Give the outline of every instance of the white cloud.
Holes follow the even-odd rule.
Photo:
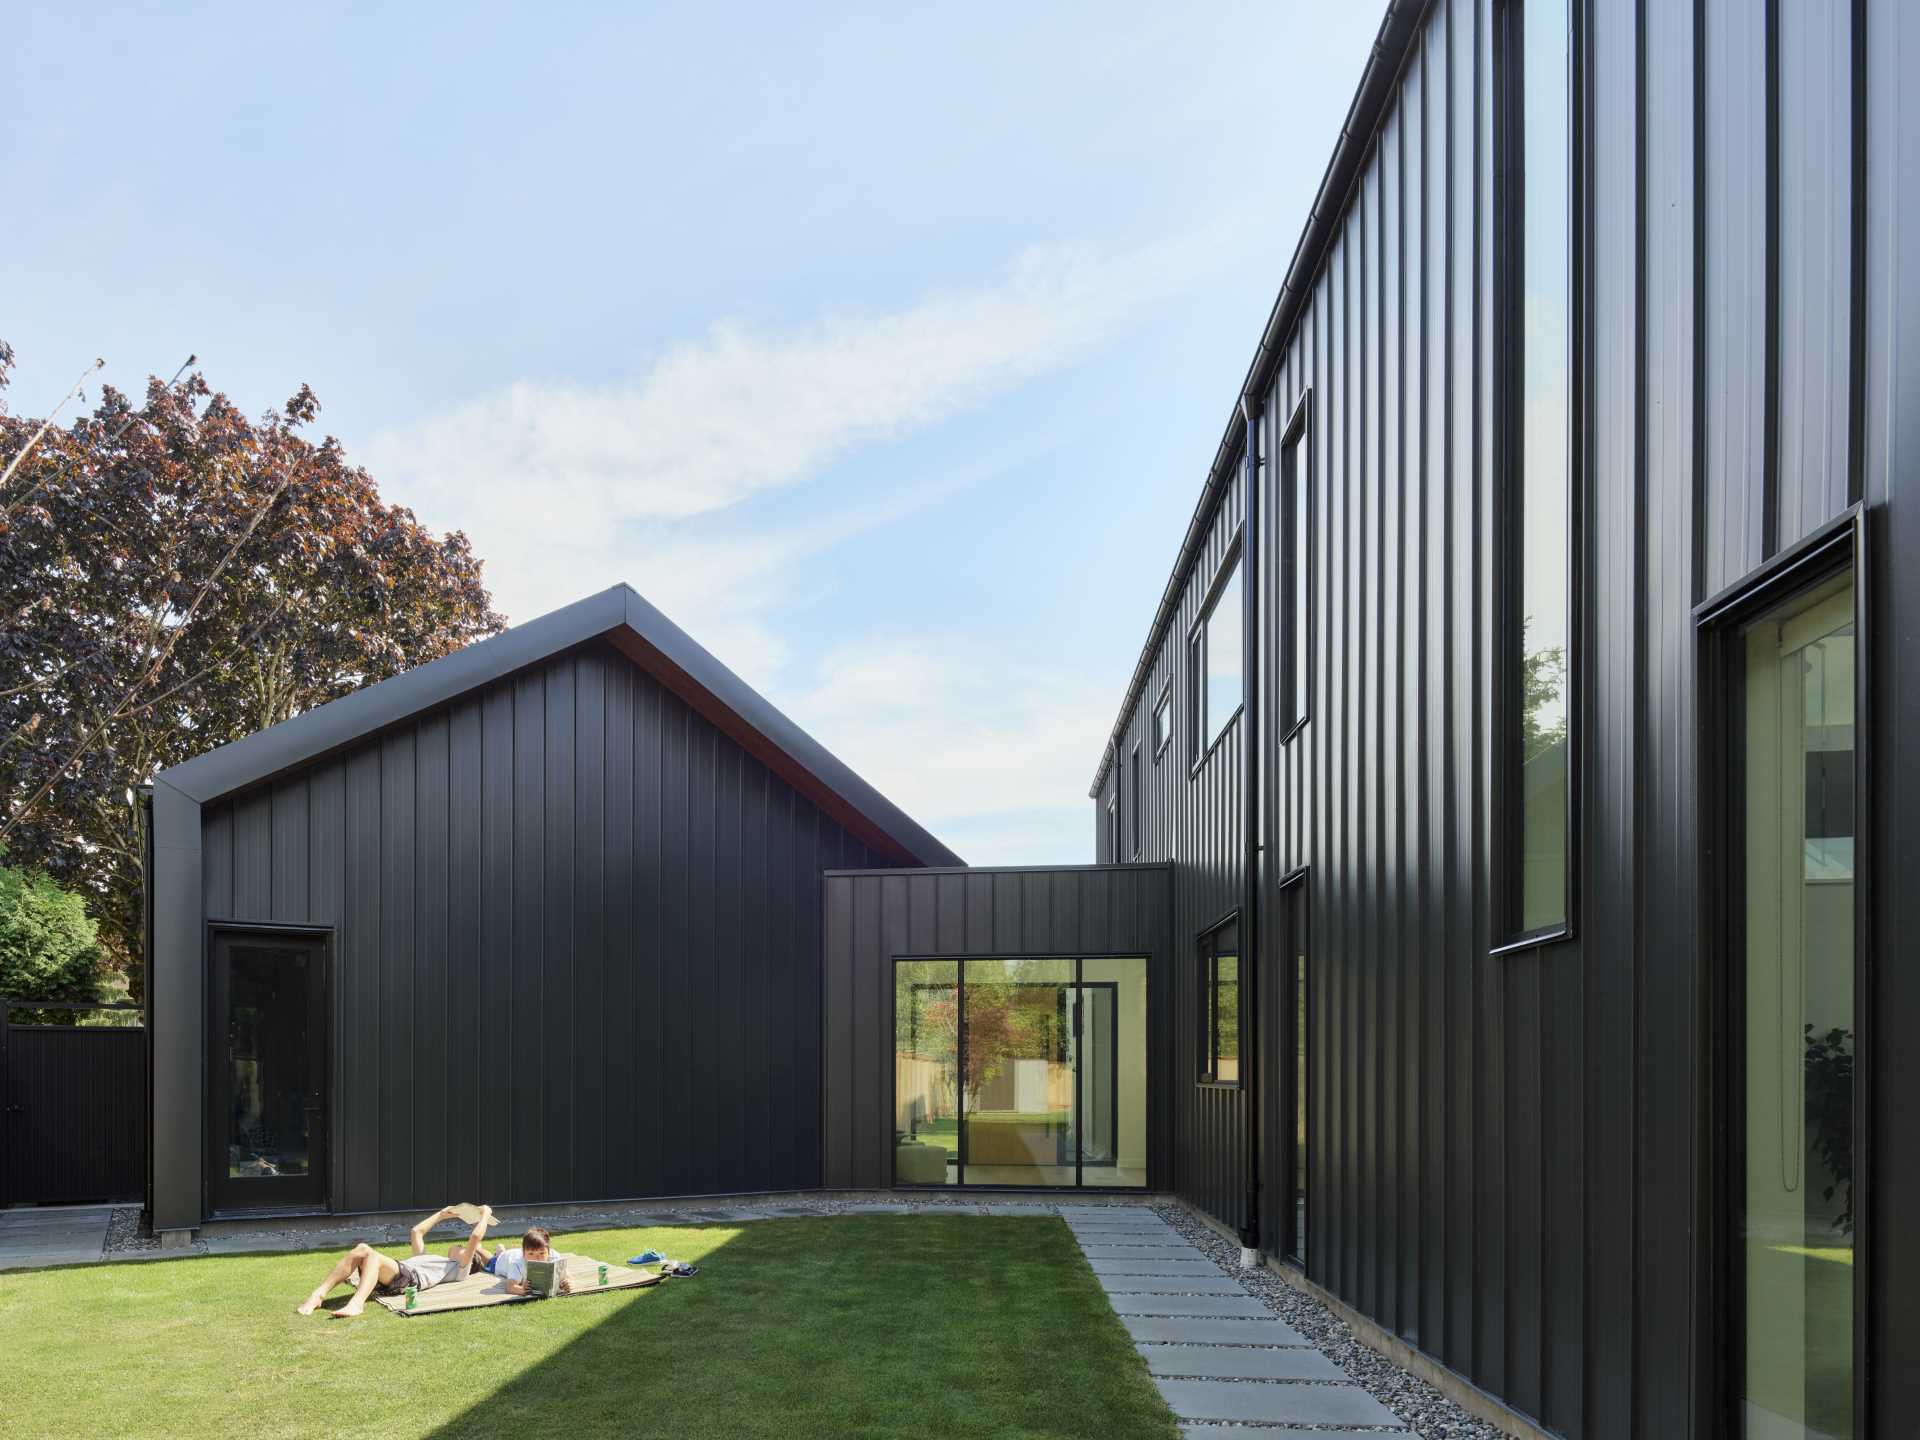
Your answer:
[[[974,863],[1022,863],[1091,858],[1093,823],[1083,788],[1112,717],[1113,687],[1089,675],[1008,663],[1002,652],[971,636],[939,634],[848,643],[826,654],[811,688],[782,700],[794,719],[907,812]]]
[[[1103,733],[1112,689],[1056,673],[1012,673],[964,637],[909,644],[845,636],[816,673],[797,674],[782,617],[832,574],[821,554],[979,478],[960,466],[898,488],[884,505],[844,502],[777,529],[745,518],[741,501],[810,480],[862,446],[897,440],[1069,363],[1117,332],[1143,307],[1176,293],[1250,237],[1247,225],[1228,221],[1116,256],[1055,247],[1028,250],[992,285],[932,296],[897,311],[840,310],[799,329],[769,332],[726,321],[666,349],[639,377],[612,382],[518,381],[375,434],[363,454],[387,495],[411,505],[427,524],[469,534],[500,609],[517,622],[625,579],[754,686],[775,695],[784,679],[793,716],[903,807],[977,859],[1055,859],[1084,853],[1088,822],[1071,801]]]
[[[524,619],[630,575],[653,577],[724,554],[739,563],[758,553],[763,575],[789,547],[789,537],[688,541],[696,524],[751,496],[805,480],[862,445],[902,437],[1084,354],[1144,305],[1173,293],[1218,259],[1232,239],[1228,227],[1217,225],[1114,257],[1061,247],[1030,249],[993,285],[931,297],[895,311],[840,310],[804,328],[775,333],[723,320],[703,338],[673,343],[640,377],[610,383],[519,381],[376,433],[364,447],[364,460],[390,496],[403,497],[429,525],[466,530],[486,564],[496,603],[513,619]],[[708,581],[697,613],[674,615],[683,625],[724,619],[705,602],[718,588]],[[742,578],[723,569],[719,582]]]

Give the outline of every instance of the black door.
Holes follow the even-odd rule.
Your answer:
[[[209,1169],[212,1208],[218,1211],[319,1207],[326,1204],[328,1005],[327,947],[321,938],[235,931],[215,934],[211,948]]]

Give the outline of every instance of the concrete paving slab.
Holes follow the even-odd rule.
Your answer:
[[[862,1202],[842,1206],[843,1213],[900,1214],[913,1213],[918,1207],[898,1203],[876,1202]]]
[[[1109,1294],[1109,1299],[1116,1313],[1122,1316],[1173,1316],[1257,1319],[1271,1314],[1258,1300],[1243,1293],[1235,1296],[1215,1295],[1176,1296],[1135,1294]]]
[[[1239,1346],[1146,1344],[1137,1346],[1153,1375],[1167,1377],[1199,1377],[1248,1380],[1344,1382],[1349,1378],[1320,1351],[1310,1348],[1285,1348],[1267,1349]]]
[[[1245,1426],[1225,1423],[1192,1422],[1181,1425],[1182,1440],[1288,1440],[1289,1436],[1302,1440],[1338,1440],[1342,1437],[1352,1437],[1357,1440],[1380,1432],[1349,1427]]]
[[[1155,1276],[1099,1274],[1095,1277],[1109,1295],[1140,1294],[1230,1295],[1244,1296],[1248,1293],[1235,1281],[1217,1273],[1211,1275]]]
[[[1122,1322],[1135,1343],[1175,1343],[1266,1346],[1308,1346],[1310,1342],[1291,1326],[1269,1314],[1261,1319],[1140,1316],[1122,1316]]]
[[[102,1250],[98,1247],[82,1249],[61,1249],[45,1248],[6,1250],[0,1252],[0,1270],[32,1269],[64,1265],[98,1263],[102,1258]]]
[[[1183,1245],[1177,1246],[1162,1244],[1120,1245],[1083,1243],[1081,1252],[1089,1259],[1127,1259],[1144,1260],[1167,1259],[1188,1259],[1198,1253],[1190,1246]]]
[[[1097,1258],[1087,1261],[1090,1267],[1097,1275],[1131,1275],[1172,1277],[1179,1276],[1216,1275],[1220,1273],[1213,1263],[1202,1258],[1188,1259],[1174,1258],[1118,1259]]]
[[[1313,1426],[1317,1425],[1380,1426],[1406,1429],[1390,1411],[1358,1386],[1293,1383],[1240,1383],[1212,1380],[1156,1379],[1155,1383],[1178,1418],[1185,1420],[1216,1420]]]
[[[1169,1225],[1155,1221],[1150,1225],[1110,1225],[1103,1223],[1088,1225],[1082,1221],[1068,1221],[1068,1229],[1077,1235],[1087,1236],[1090,1240],[1097,1236],[1146,1235],[1159,1236],[1168,1242],[1188,1238]]]
[[[1053,1218],[1053,1212],[1046,1207],[1036,1203],[993,1203],[983,1207],[988,1215],[1017,1218],[1025,1218],[1038,1217]]]

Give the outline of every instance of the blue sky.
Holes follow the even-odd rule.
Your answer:
[[[0,332],[19,352],[11,408],[41,414],[97,354],[106,380],[132,391],[196,351],[211,382],[256,413],[309,382],[324,406],[320,425],[428,524],[468,530],[502,609],[517,621],[624,578],[972,862],[1027,863],[1089,859],[1094,826],[1085,791],[1219,435],[1363,65],[1378,8],[1270,1],[1243,5],[307,7],[34,7],[10,20],[0,164],[13,210],[0,242]]]

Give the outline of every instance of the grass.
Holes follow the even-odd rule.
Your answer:
[[[619,1261],[650,1246],[701,1265],[700,1276],[648,1289],[407,1319],[374,1307],[357,1321],[297,1317],[292,1309],[334,1257],[323,1252],[139,1262],[9,1275],[0,1286],[0,1410],[8,1436],[459,1436],[890,1437],[1096,1437],[1101,1440],[1171,1440],[1176,1426],[1063,1223],[1053,1219],[919,1214],[758,1221],[744,1226],[567,1232],[561,1248]]]

